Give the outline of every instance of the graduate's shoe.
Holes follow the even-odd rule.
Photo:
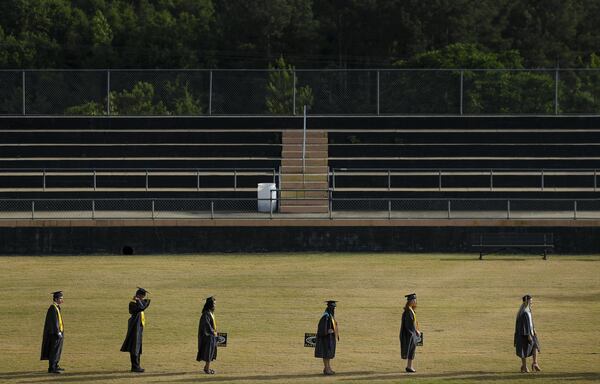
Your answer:
[[[322,373],[325,375],[335,375],[335,372],[333,370],[329,370],[329,371],[326,370]]]
[[[416,370],[415,369],[406,367],[405,369],[407,373],[416,373]]]
[[[62,372],[57,369],[48,369],[48,373],[57,374],[62,374],[60,373]]]
[[[541,370],[541,369],[537,363],[533,363],[535,364],[532,364],[532,371],[535,371],[540,372]]]
[[[61,367],[57,367],[57,370],[63,372],[61,371],[65,371],[65,369]]]
[[[145,369],[141,368],[133,368],[132,367],[131,372],[140,373],[146,372],[145,371]]]
[[[527,367],[528,366],[522,366],[520,372],[523,373],[528,373],[529,371]]]
[[[215,371],[212,369],[203,369],[204,373],[209,374],[215,374]]]

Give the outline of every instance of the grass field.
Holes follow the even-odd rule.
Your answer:
[[[328,382],[333,383],[418,383],[494,381],[499,383],[538,382],[600,382],[600,256],[553,256],[546,262],[535,256],[492,256],[480,262],[475,255],[343,254],[286,254],[282,255],[233,255],[94,257],[1,257],[0,291],[4,297],[0,318],[0,382],[121,383],[185,382],[288,383]],[[534,314],[542,348],[540,359],[542,374],[518,374],[519,364],[512,345],[515,315],[523,293],[534,295]],[[66,337],[61,365],[68,369],[63,376],[46,375],[47,362],[38,360],[43,322],[51,291],[61,289],[66,293],[63,309]],[[140,375],[129,373],[129,355],[118,352],[126,330],[127,306],[137,284],[151,290],[153,302],[148,311],[142,361],[147,373]],[[339,373],[334,377],[321,377],[322,362],[312,357],[313,350],[302,346],[303,332],[313,332],[324,308],[323,299],[339,299],[337,313],[341,337],[333,367]],[[220,330],[229,333],[229,346],[220,349],[214,376],[204,375],[195,359],[198,318],[206,295],[217,295],[217,319]],[[416,376],[407,377],[403,372],[405,362],[400,360],[398,334],[404,294],[416,291],[419,297],[418,319],[426,336],[426,345],[417,349]]]

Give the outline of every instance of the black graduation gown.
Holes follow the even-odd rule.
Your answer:
[[[315,357],[317,358],[334,359],[336,351],[336,346],[337,338],[335,333],[329,333],[329,330],[334,330],[333,323],[333,318],[330,314],[326,312],[321,318],[318,324],[317,335],[315,349]]]
[[[516,351],[516,355],[522,358],[531,357],[535,349],[539,350],[539,344],[536,336],[534,336],[531,327],[527,313],[524,310],[517,318],[515,327],[514,344]],[[531,340],[529,340],[529,336],[531,336]],[[532,323],[533,325],[533,318]]]
[[[198,351],[196,360],[209,362],[217,359],[217,336],[215,336],[215,326],[210,311],[204,311],[201,316],[199,323],[198,336]]]
[[[129,313],[132,315],[128,321],[128,327],[126,337],[120,350],[123,352],[129,352],[138,355],[142,354],[143,327],[141,321],[141,312],[147,309],[150,304],[150,299],[145,299],[143,300],[132,300],[129,304]]]
[[[53,304],[48,308],[45,320],[41,352],[41,360],[48,360],[52,362],[58,362],[62,353],[63,341],[63,337],[59,336],[60,330],[58,311],[60,311],[60,307]]]
[[[414,359],[416,350],[416,346],[419,340],[419,336],[417,335],[417,331],[415,325],[415,320],[413,312],[408,308],[403,311],[400,330],[401,359]]]

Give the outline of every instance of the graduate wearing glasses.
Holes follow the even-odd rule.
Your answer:
[[[326,309],[319,321],[318,325],[315,349],[315,357],[323,359],[324,366],[323,373],[325,375],[333,375],[336,373],[331,369],[330,360],[335,357],[337,340],[339,340],[338,325],[335,316],[336,301],[332,300],[328,300]]]
[[[134,297],[129,304],[130,319],[128,321],[128,327],[126,337],[121,348],[121,352],[130,352],[131,368],[131,372],[141,373],[145,371],[140,365],[140,356],[142,352],[143,333],[146,321],[145,311],[150,304],[150,299],[145,299],[147,293],[150,293],[143,288],[138,287]]]
[[[64,336],[64,327],[60,305],[63,304],[64,300],[62,291],[57,291],[52,293],[53,297],[53,302],[48,309],[45,320],[41,352],[41,360],[48,360],[49,364],[48,373],[59,374],[64,370],[59,365],[62,352]]]

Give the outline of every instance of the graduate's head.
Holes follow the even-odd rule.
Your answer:
[[[52,293],[53,297],[53,301],[58,304],[62,304],[64,301],[63,295],[62,291],[57,291]]]
[[[531,306],[532,302],[532,296],[528,294],[527,294],[523,296],[522,301],[523,299],[523,304],[530,306]]]
[[[139,287],[138,286],[135,295],[137,297],[141,299],[145,298],[147,293],[149,293],[148,291],[143,288]]]
[[[327,306],[326,310],[330,313],[333,314],[337,305],[337,301],[333,300],[327,300],[326,302]]]
[[[415,293],[410,293],[412,294],[405,295],[405,297],[407,301],[405,307],[406,308],[411,307],[409,308],[413,308],[413,309],[417,307],[417,297]]]
[[[203,312],[207,310],[213,311],[215,310],[216,302],[216,298],[213,296],[209,296],[211,297],[207,297],[203,308]]]

